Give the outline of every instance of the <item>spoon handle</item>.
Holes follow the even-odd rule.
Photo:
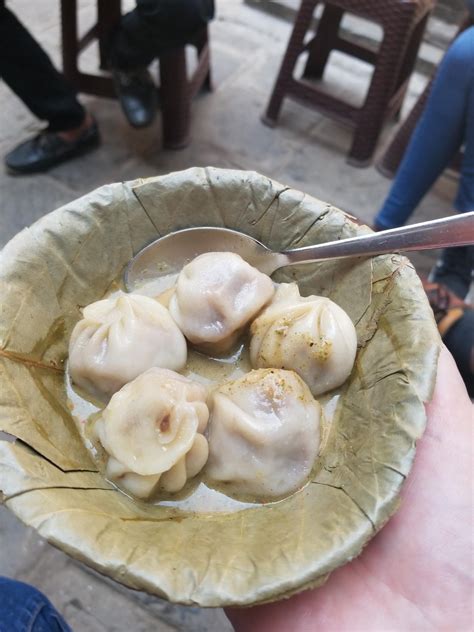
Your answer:
[[[443,247],[460,246],[474,244],[474,211],[444,218],[355,237],[282,252],[287,261],[286,265],[320,260],[383,254],[400,251],[435,249]]]

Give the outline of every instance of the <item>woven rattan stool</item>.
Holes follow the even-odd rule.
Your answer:
[[[288,45],[263,121],[270,126],[275,125],[285,96],[296,99],[354,127],[354,137],[347,161],[357,166],[365,166],[370,163],[384,122],[389,116],[399,112],[416,59],[426,22],[435,0],[327,0],[315,35],[309,42],[305,41],[318,0],[302,0]],[[324,92],[310,79],[318,79],[322,77],[329,55],[333,48],[373,64],[374,71],[364,104],[358,108]],[[383,37],[378,53],[343,38],[339,35],[339,26],[346,11],[382,25]],[[309,53],[302,79],[295,78],[293,74],[299,55],[305,52]]]
[[[198,54],[198,63],[193,75],[188,78],[185,47],[180,48],[167,52],[159,57],[160,86],[159,90],[162,115],[163,143],[166,148],[173,149],[184,148],[189,142],[191,100],[202,87],[211,90],[209,51],[207,28],[203,30],[191,44],[196,47]],[[61,0],[61,17],[63,68],[64,74],[79,91],[103,97],[116,97],[111,75],[96,75],[80,72],[78,65],[80,53],[96,39],[99,44],[99,67],[103,70],[107,70],[107,39],[111,30],[119,21],[121,14],[121,0],[97,0],[97,22],[82,37],[78,38],[77,9],[77,0]]]

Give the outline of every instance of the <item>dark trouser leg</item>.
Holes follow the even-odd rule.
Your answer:
[[[474,246],[464,246],[460,247],[449,248],[442,251],[442,254],[431,274],[430,279],[435,282],[444,284],[459,297],[464,299],[469,291],[471,281],[474,267]]]
[[[443,339],[445,344],[452,354],[465,383],[470,397],[474,397],[474,310],[469,309],[465,312],[463,317],[450,328]]]
[[[112,64],[122,70],[131,70],[149,65],[151,61],[165,51],[182,46],[188,42],[214,15],[214,0],[137,0],[137,7],[122,18],[120,25],[113,38],[112,49]]]
[[[11,11],[10,12],[0,0],[0,39],[2,50],[0,56],[0,75],[11,89],[39,119],[48,121],[50,131],[66,131],[80,126],[84,120],[85,110],[77,100],[75,92],[62,75],[56,70],[48,56]]]

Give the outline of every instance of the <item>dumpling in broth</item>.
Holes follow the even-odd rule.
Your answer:
[[[105,475],[130,494],[142,498],[147,498],[159,489],[168,492],[176,492],[182,489],[188,479],[193,477],[203,468],[208,456],[208,445],[203,433],[208,423],[209,411],[206,402],[207,391],[204,386],[172,371],[156,368],[151,368],[118,391],[111,399],[95,426],[97,437],[109,456]]]
[[[183,268],[178,278],[175,292],[171,299],[169,307],[171,314],[188,340],[202,350],[209,353],[223,353],[231,348],[238,338],[242,330],[249,322],[272,297],[274,293],[274,287],[270,278],[245,262],[239,255],[228,252],[216,252],[200,255]]]
[[[251,324],[250,360],[254,368],[273,367],[290,369],[298,373],[310,388],[313,395],[317,396],[342,384],[351,373],[357,349],[357,338],[354,325],[344,310],[328,298],[315,296],[301,297],[297,285],[293,283],[279,285],[273,300]]]
[[[206,470],[208,478],[213,481],[226,484],[226,491],[258,500],[264,500],[290,494],[302,486],[310,474],[319,451],[321,408],[299,376],[292,371],[273,369],[261,369],[249,373],[237,380],[224,384],[213,393],[210,400],[209,459]]]
[[[73,383],[94,395],[101,396],[110,396],[126,384],[151,367],[158,367],[179,370],[183,368],[187,359],[187,349],[186,340],[166,308],[152,298],[121,292],[118,296],[98,301],[87,306],[83,311],[83,319],[77,323],[72,333],[69,346],[69,370]]]

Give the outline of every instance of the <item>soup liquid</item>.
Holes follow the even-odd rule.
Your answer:
[[[162,495],[159,500],[146,501],[155,505],[172,507],[184,511],[197,513],[234,512],[254,507],[262,506],[262,502],[244,502],[207,485],[204,474],[200,473],[186,484],[185,488],[176,494]],[[213,358],[202,354],[188,347],[187,363],[181,373],[189,378],[212,387],[241,377],[251,370],[247,340],[225,358]],[[105,471],[107,455],[94,433],[94,425],[106,404],[98,400],[91,399],[89,395],[72,386],[69,371],[66,371],[66,389],[71,413],[83,441],[101,471]],[[339,398],[339,393],[319,397],[318,400],[322,407],[320,453],[323,449],[327,441]],[[175,283],[177,275],[173,274],[155,281],[147,282],[135,292],[158,299],[166,304],[170,297],[169,288]],[[112,296],[117,292],[113,292],[108,295]]]

